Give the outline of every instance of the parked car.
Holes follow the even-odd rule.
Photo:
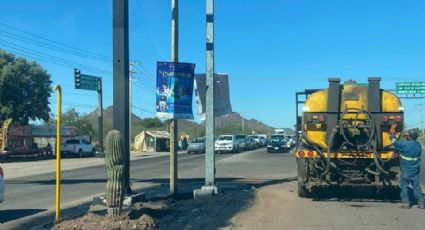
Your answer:
[[[220,135],[216,141],[215,142],[215,151],[220,153],[221,152],[233,152],[235,153],[240,151],[240,149],[238,141],[236,139],[235,135]]]
[[[249,136],[248,135],[247,141],[248,139],[248,149],[250,150],[254,150],[258,148],[258,145],[255,139]]]
[[[280,134],[274,134],[276,135],[272,135],[270,140],[268,144],[267,145],[267,152],[285,152],[291,148],[290,145],[290,143],[288,143],[288,139],[286,139],[284,135]]]
[[[0,203],[4,201],[4,189],[5,191],[4,184],[4,172],[2,168],[0,166]]]
[[[268,141],[267,142],[267,138],[264,136],[259,136],[259,139],[261,143],[262,147],[266,146]]]
[[[249,149],[248,136],[244,134],[237,134],[239,135],[235,135],[236,140],[238,143],[241,150],[245,151]]]
[[[77,157],[90,156],[95,156],[95,149],[94,145],[88,142],[87,140],[83,139],[70,139],[66,141],[66,143],[61,146],[61,153],[66,154],[70,154]]]
[[[296,146],[296,136],[294,135],[286,135],[286,137],[288,140],[291,146],[291,148]]]
[[[205,153],[205,138],[198,138],[196,139],[195,139],[191,142],[188,144],[187,151],[188,154],[195,153]]]
[[[258,149],[259,148],[264,146],[263,145],[261,141],[260,140],[259,136],[257,135],[248,135],[255,140],[257,144]]]

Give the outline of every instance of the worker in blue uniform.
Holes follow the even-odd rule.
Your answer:
[[[414,130],[409,130],[408,133],[407,140],[397,140],[394,135],[395,131],[396,125],[392,125],[390,132],[391,141],[399,154],[400,159],[401,177],[400,175],[401,199],[403,204],[401,208],[407,209],[411,207],[411,203],[409,199],[408,192],[408,186],[411,185],[414,193],[414,195],[418,202],[418,208],[425,209],[425,202],[424,197],[422,193],[419,180],[420,164],[421,160],[420,160],[422,149],[421,144],[417,141],[418,133]]]

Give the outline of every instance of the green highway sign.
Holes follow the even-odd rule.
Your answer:
[[[396,83],[396,93],[399,94],[425,94],[425,82],[403,82],[399,83]]]
[[[83,74],[80,73],[80,70],[76,69],[74,69],[74,73],[75,87],[77,89],[83,89],[88,90],[99,91],[100,89],[99,83],[101,80],[101,78],[99,77]]]

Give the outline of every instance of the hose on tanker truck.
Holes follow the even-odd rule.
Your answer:
[[[320,179],[321,178],[325,175],[329,173],[331,164],[330,155],[331,151],[331,147],[333,143],[334,136],[337,132],[337,128],[335,127],[332,131],[331,135],[329,136],[327,150],[327,155],[326,159],[327,163],[325,171],[320,175]]]
[[[310,140],[308,136],[306,134],[305,129],[303,133],[302,131],[302,136],[308,143],[308,145],[312,147],[317,151],[321,158],[326,164],[327,166],[327,160],[322,151],[320,148],[322,148],[322,147],[315,144],[314,143],[314,142]]]
[[[388,175],[388,172],[381,166],[380,159],[378,155],[377,148],[376,128],[374,119],[370,112],[364,110],[352,109],[357,111],[358,114],[362,112],[366,113],[369,119],[370,123],[370,135],[367,141],[361,145],[357,145],[351,142],[347,136],[346,136],[344,128],[347,129],[349,128],[342,121],[338,126],[333,129],[331,135],[329,136],[327,148],[327,156],[325,157],[318,147],[313,144],[313,143],[303,131],[303,136],[310,144],[319,154],[324,161],[325,161],[326,165],[324,172],[320,175],[320,179],[321,178],[330,172],[331,166],[337,169],[337,166],[334,164],[332,164],[330,156],[331,154],[331,147],[332,147],[335,135],[338,133],[338,127],[345,141],[344,145],[346,143],[354,147],[362,148],[367,146],[371,146],[373,150],[373,160],[378,172]],[[340,175],[346,178],[350,177],[341,172],[336,172]],[[355,164],[353,163],[343,161],[343,163],[350,164]],[[345,110],[343,115],[347,114],[347,110]],[[374,141],[376,143],[371,143]],[[357,122],[357,115],[356,120]]]
[[[357,122],[357,115],[361,113],[363,113],[367,114],[369,120],[370,126],[370,132],[371,132],[367,141],[363,144],[359,145],[355,145],[354,143],[350,142],[348,138],[345,133],[344,128],[348,128],[345,123],[339,128],[341,128],[341,132],[343,135],[343,137],[347,143],[358,148],[362,148],[367,146],[371,146],[373,150],[373,155],[374,163],[378,171],[384,174],[388,175],[388,173],[381,165],[378,158],[377,144],[377,140],[376,135],[377,135],[376,130],[375,120],[370,112],[365,110],[356,109],[352,108],[354,109],[349,109],[349,110],[353,110],[357,111],[356,115],[356,119],[355,122]],[[346,109],[343,114],[342,116],[344,116],[348,111],[348,109]],[[372,143],[373,140],[376,143]]]
[[[378,159],[377,145],[377,141],[374,141],[376,142],[372,145],[373,149],[374,161],[376,167],[378,171],[387,175],[389,174],[388,171],[385,170],[381,165]]]
[[[373,139],[375,139],[376,132],[374,119],[370,112],[365,110],[361,110],[356,108],[351,108],[349,109],[345,109],[342,115],[342,117],[347,114],[349,110],[354,111],[352,110],[356,111],[356,116],[355,123],[357,123],[357,119],[359,114],[365,113],[368,117],[370,122],[370,128],[371,132],[368,139],[365,143],[359,145],[359,144],[352,143],[346,135],[344,128],[347,129],[349,128],[346,123],[342,122],[341,121],[342,125],[340,125],[340,131],[345,141],[349,144],[354,147],[361,148],[367,147],[371,144]]]

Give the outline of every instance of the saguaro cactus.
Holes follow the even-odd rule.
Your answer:
[[[108,208],[108,214],[111,216],[115,216],[119,215],[122,209],[124,192],[124,163],[122,158],[123,146],[123,141],[120,132],[116,130],[111,130],[108,134],[106,138],[106,145],[105,162],[107,171],[106,200]]]

